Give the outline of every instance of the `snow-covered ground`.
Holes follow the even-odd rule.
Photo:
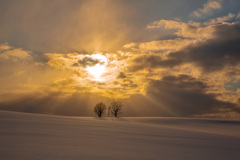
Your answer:
[[[0,159],[3,160],[236,160],[240,159],[240,121],[215,120],[182,118],[105,118],[102,119],[90,117],[69,117],[45,115],[0,111]]]

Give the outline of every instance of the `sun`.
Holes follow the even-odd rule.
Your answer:
[[[106,66],[108,62],[107,56],[106,58],[104,55],[100,54],[94,54],[90,56],[90,57],[99,61],[100,63],[95,64],[97,65],[87,67],[86,70],[89,74],[93,76],[94,77],[90,79],[98,81],[102,81],[105,79],[101,76],[106,72]]]
[[[102,80],[101,76],[106,72],[106,67],[104,65],[96,64],[95,66],[91,67],[87,67],[86,69],[90,75],[91,74],[94,78],[94,80],[100,80],[98,81]]]

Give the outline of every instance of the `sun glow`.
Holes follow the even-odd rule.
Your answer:
[[[108,60],[104,55],[100,54],[94,54],[90,56],[90,57],[99,61],[99,63],[95,64],[97,65],[87,67],[86,69],[90,75],[92,75],[94,78],[91,80],[102,81],[105,79],[101,76],[106,72],[106,66],[108,62]]]
[[[90,75],[91,73],[92,77],[93,75],[95,79],[93,80],[102,80],[101,75],[102,77],[103,73],[105,73],[106,70],[104,69],[107,68],[103,65],[97,64],[95,66],[91,67],[87,67],[87,69],[86,69]]]

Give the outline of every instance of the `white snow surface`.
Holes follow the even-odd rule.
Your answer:
[[[240,159],[240,121],[203,119],[185,118],[152,118],[148,117],[140,118],[106,118],[82,117],[71,117],[12,112],[4,111],[0,111],[0,159],[3,160],[236,160]]]

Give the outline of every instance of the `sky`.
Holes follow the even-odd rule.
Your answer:
[[[0,0],[0,109],[25,112],[64,115],[87,116],[94,116],[93,108],[97,103],[102,101],[108,105],[114,100],[118,100],[124,103],[124,112],[122,116],[162,116],[195,117],[234,119],[240,119],[240,1],[234,0],[149,0],[56,0],[49,1],[41,0],[33,1],[29,0]]]

